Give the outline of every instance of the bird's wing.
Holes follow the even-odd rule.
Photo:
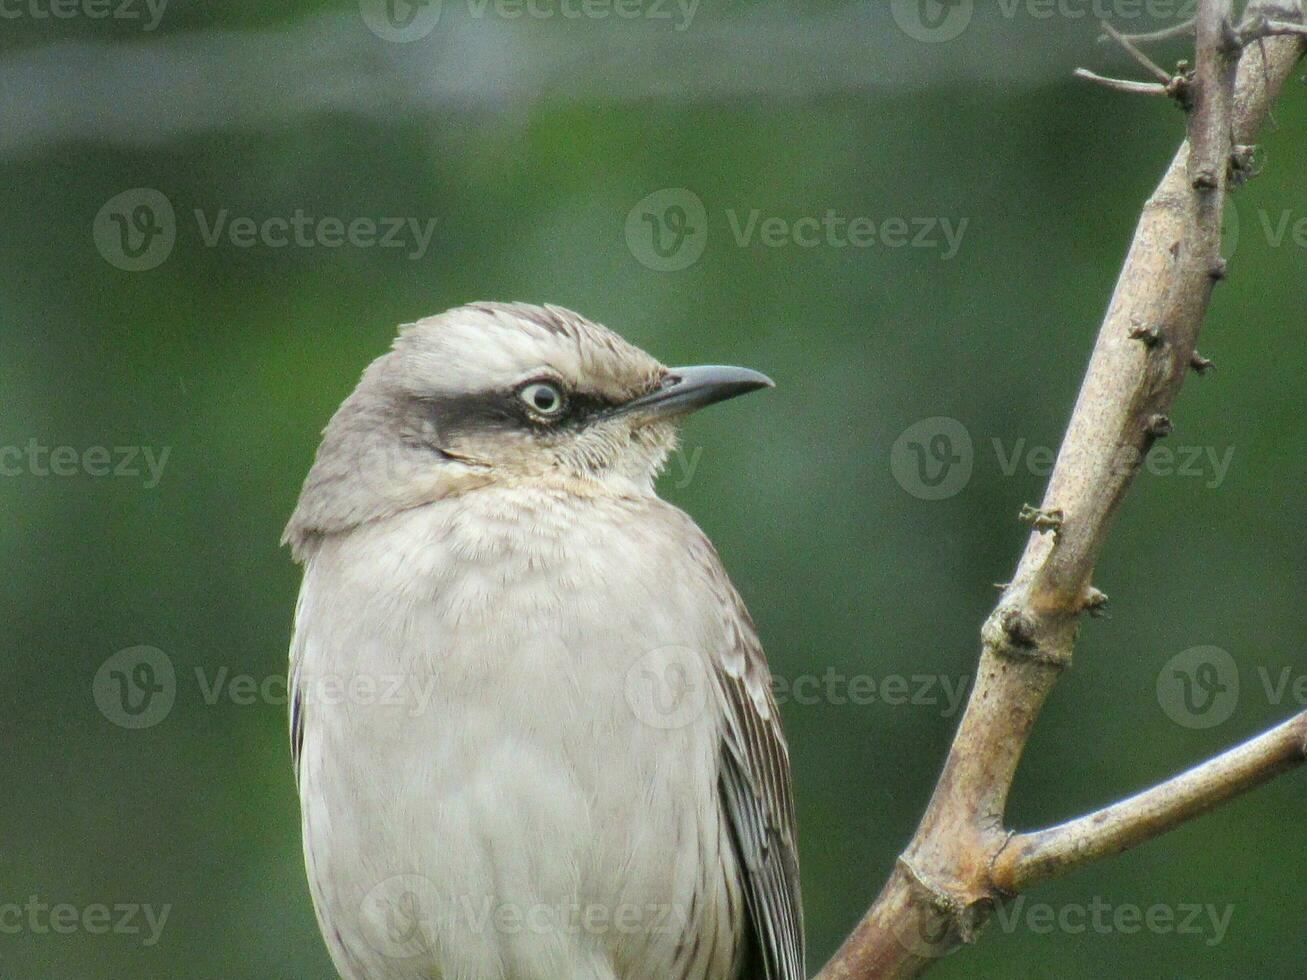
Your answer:
[[[304,646],[306,642],[306,631],[299,627],[304,601],[304,591],[302,587],[296,606],[295,621],[290,649],[288,671],[288,700],[290,745],[293,770],[297,786],[299,785],[304,728],[304,701],[300,681],[300,668],[304,658]]]
[[[741,870],[746,912],[743,980],[804,980],[804,937],[794,810],[788,753],[764,655],[753,622],[706,537],[695,535],[705,552],[698,556],[709,569],[724,612],[726,647],[711,659],[723,707],[724,723],[719,793]]]

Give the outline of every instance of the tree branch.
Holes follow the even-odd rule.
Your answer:
[[[1014,835],[994,861],[991,873],[995,886],[1008,894],[1016,893],[1157,837],[1181,824],[1267,782],[1274,777],[1307,762],[1307,711],[1266,733],[1147,791],[1082,817],[1045,830]]]
[[[1166,414],[1190,367],[1198,362],[1195,343],[1214,285],[1226,272],[1219,252],[1221,216],[1233,161],[1259,128],[1307,43],[1301,36],[1272,36],[1246,46],[1232,19],[1231,0],[1198,0],[1196,65],[1187,102],[1188,137],[1145,207],[1100,333],[1041,507],[1029,511],[1035,524],[1015,574],[983,628],[980,663],[969,703],[928,807],[914,836],[871,908],[817,980],[914,977],[963,943],[972,942],[997,905],[1021,886],[1148,839],[1303,760],[1301,718],[1162,786],[1094,815],[1039,833],[1014,837],[1003,828],[1007,796],[1031,730],[1059,675],[1070,662],[1080,612],[1101,607],[1102,595],[1091,584],[1092,573],[1113,516],[1150,446],[1172,429]],[[1288,20],[1284,5],[1253,0],[1248,17]],[[1293,14],[1302,22],[1302,0],[1294,0]]]
[[[1077,68],[1074,73],[1075,77],[1121,91],[1133,94],[1168,95],[1168,87],[1164,83],[1144,82],[1125,79],[1118,79],[1100,75],[1087,69]]]
[[[1175,25],[1154,32],[1126,35],[1122,35],[1135,44],[1155,43],[1181,37],[1194,35],[1195,25],[1194,19],[1190,19]],[[1098,40],[1102,42],[1115,39],[1105,33]]]
[[[1142,67],[1163,84],[1168,84],[1171,80],[1171,75],[1157,65],[1133,43],[1129,37],[1116,30],[1110,23],[1104,22],[1101,25],[1105,35],[1114,41]]]

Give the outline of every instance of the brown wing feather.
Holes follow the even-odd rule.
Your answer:
[[[765,686],[761,698],[748,682],[721,671],[728,716],[724,734],[720,786],[725,810],[743,873],[750,941],[756,944],[757,973],[741,975],[747,980],[804,980],[804,941],[794,814],[787,752],[771,692]]]
[[[694,549],[708,571],[723,608],[727,645],[712,660],[724,715],[719,792],[743,879],[746,914],[741,980],[804,980],[805,949],[794,809],[788,753],[764,655],[751,619],[708,540],[695,528]]]

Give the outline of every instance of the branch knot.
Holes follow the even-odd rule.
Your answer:
[[[1061,531],[1065,521],[1065,515],[1061,508],[1044,509],[1028,504],[1024,504],[1018,516],[1019,520],[1031,524],[1034,530],[1042,534],[1051,531],[1056,535]]]

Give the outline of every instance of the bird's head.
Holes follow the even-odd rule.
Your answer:
[[[478,302],[405,326],[389,352],[373,362],[329,423],[284,538],[299,556],[311,540],[451,495],[491,485],[535,484],[577,493],[651,494],[653,481],[675,444],[677,420],[699,407],[772,385],[764,375],[738,367],[668,368],[607,329],[561,307]]]

